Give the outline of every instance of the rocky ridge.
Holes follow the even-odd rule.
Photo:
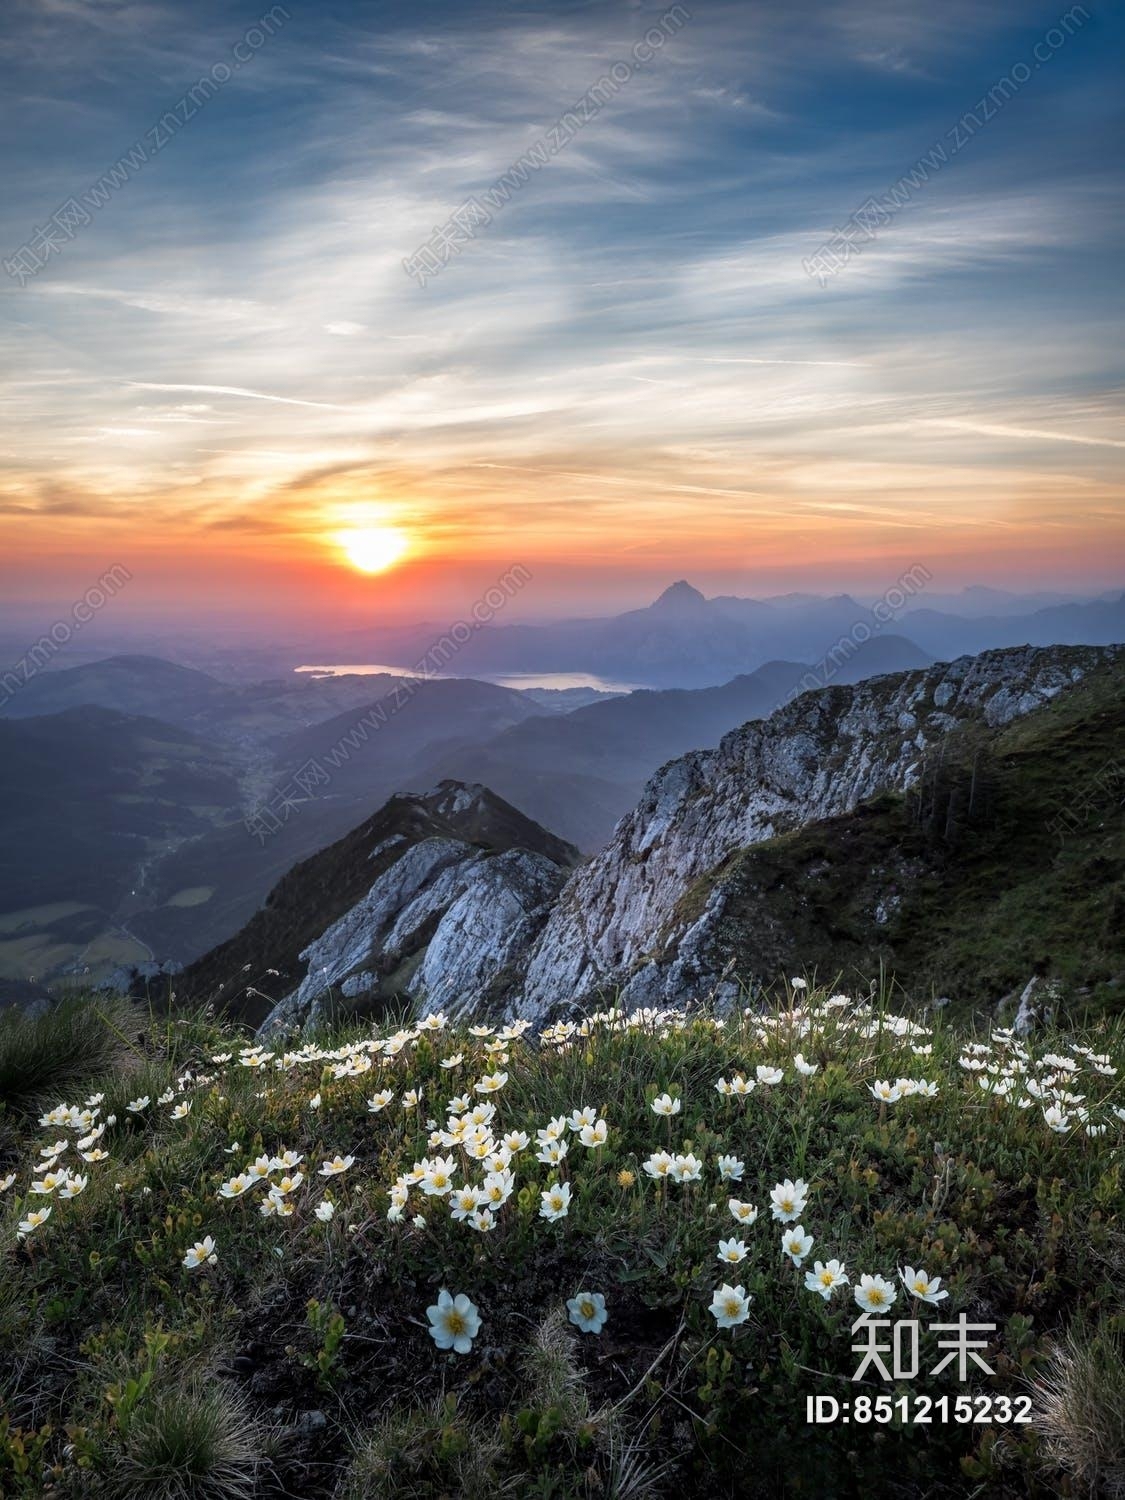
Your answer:
[[[913,783],[925,753],[959,726],[975,722],[995,729],[1037,709],[1120,650],[1114,647],[1027,647],[991,652],[916,671],[806,693],[770,716],[727,734],[716,749],[688,754],[668,764],[650,780],[635,810],[622,820],[606,849],[571,876],[531,954],[515,1009],[520,1016],[541,1021],[564,1001],[579,1002],[612,992],[623,1006],[682,1003],[710,992],[731,999],[737,990],[707,959],[727,898],[720,867],[739,849],[850,810],[881,792],[907,790]]]

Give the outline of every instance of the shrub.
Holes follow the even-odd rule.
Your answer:
[[[139,1016],[134,1006],[124,998],[108,997],[70,999],[39,1017],[30,1020],[9,1012],[0,1017],[0,1102],[15,1115],[26,1115],[70,1095],[126,1062],[139,1030]]]
[[[497,1478],[497,1468],[502,1456],[502,1446],[497,1426],[467,1418],[459,1412],[456,1397],[451,1395],[419,1406],[396,1408],[381,1419],[355,1449],[353,1459],[337,1491],[338,1500],[368,1500],[369,1496],[397,1494],[434,1498],[452,1494],[463,1500],[489,1500],[504,1490]]]
[[[1046,1458],[1069,1475],[1090,1495],[1100,1494],[1118,1500],[1125,1496],[1125,1351],[1121,1335],[1104,1318],[1092,1326],[1076,1323],[1051,1351],[1046,1370],[1036,1382],[1034,1423],[1043,1437]]]
[[[122,1438],[122,1448],[105,1480],[107,1494],[115,1500],[149,1500],[158,1495],[164,1500],[251,1500],[262,1463],[262,1435],[258,1424],[237,1398],[219,1386],[174,1385],[148,1396],[131,1417]]]

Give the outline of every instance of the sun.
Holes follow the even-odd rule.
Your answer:
[[[352,566],[360,572],[372,574],[385,572],[403,558],[409,548],[409,541],[405,533],[395,527],[382,526],[341,531],[334,538]]]

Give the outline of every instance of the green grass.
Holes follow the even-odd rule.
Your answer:
[[[429,1152],[427,1122],[491,1068],[483,1041],[463,1031],[409,1033],[393,1059],[357,1025],[250,1069],[239,1063],[245,1036],[202,1019],[139,1025],[144,1060],[112,1054],[100,1075],[76,1073],[67,1104],[102,1092],[105,1161],[80,1164],[71,1132],[29,1116],[3,1121],[0,1175],[17,1181],[0,1197],[0,1494],[240,1497],[1085,1494],[1113,1472],[1105,1447],[1090,1443],[1092,1392],[1121,1390],[1124,1103],[1120,1077],[1100,1072],[1076,1044],[1125,1064],[1125,1025],[1101,1019],[1089,1032],[1046,1032],[1026,1042],[1031,1076],[1061,1074],[1049,1054],[1075,1057],[1069,1086],[1106,1134],[1089,1136],[1072,1106],[1066,1133],[1051,1132],[1037,1101],[1030,1109],[985,1093],[958,1060],[973,1033],[941,1021],[917,1056],[879,1013],[825,1008],[823,992],[809,995],[812,1033],[796,1013],[591,1027],[561,1048],[529,1036],[510,1045],[495,1134],[593,1105],[609,1125],[608,1142],[589,1150],[574,1138],[558,1173],[536,1161],[534,1145],[514,1158],[515,1190],[489,1233],[452,1221],[448,1204],[415,1189],[399,1222],[388,1219],[392,1184]],[[814,1258],[841,1257],[854,1280],[912,1264],[940,1278],[950,1297],[909,1311],[901,1289],[893,1316],[919,1316],[924,1371],[913,1381],[856,1386],[849,1286],[827,1304],[803,1287]],[[1033,1396],[1037,1422],[807,1427],[809,1396]],[[303,1153],[292,1218],[262,1217],[263,1187],[227,1202],[218,1186],[259,1154]],[[994,1377],[931,1375],[936,1338],[928,1325],[963,1313],[996,1326],[986,1352]],[[471,1297],[482,1319],[470,1354],[441,1353],[428,1334],[426,1310],[442,1287]],[[798,1272],[769,1213],[769,1188],[786,1176],[810,1185],[802,1221],[816,1244]],[[30,1194],[31,1166],[44,1143],[70,1137],[64,1160],[82,1168],[89,1186],[70,1202]],[[704,1161],[703,1180],[683,1186],[651,1181],[641,1165],[654,1150],[692,1151]],[[579,1335],[566,1320],[565,1302],[579,1291],[601,1291],[610,1318],[600,1335]],[[721,1281],[740,1282],[753,1296],[747,1322],[720,1330],[708,1311]],[[939,1085],[936,1097],[881,1105],[869,1093],[874,1079],[919,1076]],[[776,1063],[785,1070],[776,1087],[759,1086],[744,1102],[716,1091],[716,1079]],[[556,1224],[539,1217],[540,1193],[557,1174],[573,1191],[569,1214]],[[217,1263],[188,1271],[183,1253],[206,1234],[217,1241]],[[376,1061],[359,1077],[333,1077],[348,1043]],[[732,1152],[746,1171],[735,1189],[719,1183],[715,1158]],[[53,1204],[47,1223],[19,1242],[16,1225],[31,1207]],[[741,1235],[749,1248],[740,1265],[721,1266],[718,1239]],[[744,1231],[726,1206],[731,1194],[755,1204],[759,1219]],[[356,1157],[347,1173],[323,1180],[317,1167],[340,1151]],[[666,1089],[682,1101],[672,1119],[657,1117],[650,1101]],[[159,1095],[170,1086],[192,1109],[177,1121]],[[385,1111],[369,1113],[366,1098],[387,1086],[397,1097]],[[403,1090],[422,1088],[421,1108],[402,1108]],[[792,1065],[799,1050],[818,1071],[803,1078]],[[456,1151],[459,1181],[481,1173]],[[323,1195],[335,1205],[328,1223],[312,1212]],[[991,1059],[1011,1057],[1010,1042],[993,1040]]]
[[[992,1014],[998,1001],[1022,989],[1035,972],[1049,977],[1058,987],[1061,1019],[1076,1021],[1125,1012],[1125,769],[1120,748],[1125,739],[1125,708],[1120,665],[1101,669],[1046,707],[1000,731],[953,732],[924,769],[921,785],[906,796],[884,795],[852,811],[740,851],[719,872],[686,893],[675,926],[701,912],[718,880],[728,893],[712,966],[771,981],[779,974],[815,972],[826,979],[842,974],[848,986],[883,966],[895,972],[902,994],[916,1004],[945,995],[961,1013]]]
[[[69,999],[36,1019],[24,1020],[14,1008],[0,1014],[0,1111],[22,1117],[115,1069],[123,1070],[141,1026],[134,1006],[114,996],[82,997]]]

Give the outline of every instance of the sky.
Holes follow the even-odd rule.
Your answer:
[[[512,611],[543,616],[641,604],[684,575],[707,592],[880,591],[920,564],[943,592],[970,583],[1099,591],[1122,583],[1123,544],[1122,7],[997,0],[766,4],[737,0],[386,4],[252,0],[7,0],[0,29],[5,189],[0,209],[0,598],[20,608],[63,609],[108,567],[126,567],[132,580],[113,605],[122,618],[388,620],[457,614],[514,563],[533,575]]]

